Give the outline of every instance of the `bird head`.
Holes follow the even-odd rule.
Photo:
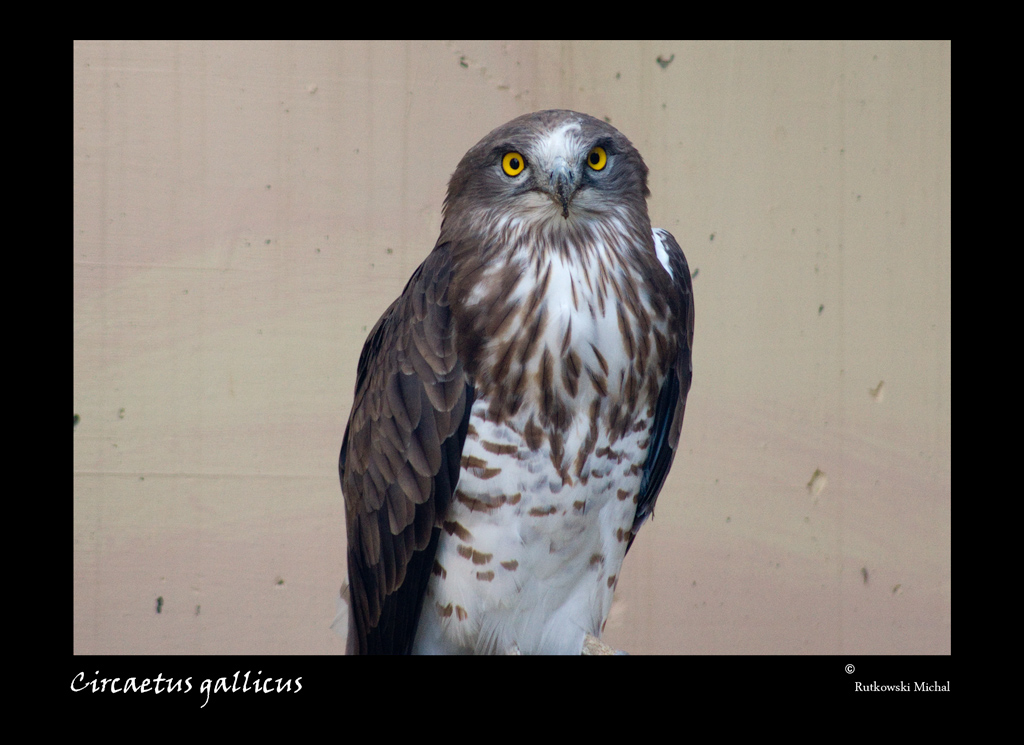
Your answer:
[[[576,228],[598,218],[616,217],[647,222],[647,167],[629,140],[610,124],[590,116],[566,110],[548,110],[522,116],[492,131],[465,155],[450,180],[441,239],[466,223],[490,228],[537,227],[561,230],[568,226]]]

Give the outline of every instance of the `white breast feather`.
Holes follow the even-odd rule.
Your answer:
[[[415,653],[579,653],[586,633],[599,636],[610,606],[633,520],[651,423],[648,418],[611,444],[603,427],[580,475],[565,485],[552,465],[549,442],[531,452],[522,434],[536,407],[527,402],[509,422],[495,423],[486,419],[487,400],[477,400],[473,407],[472,428],[464,446],[462,475],[446,520],[453,530],[442,532],[434,570],[425,599],[414,649]],[[624,353],[613,296],[606,299],[603,314],[593,288],[583,281],[580,266],[570,266],[556,256],[551,260],[551,276],[544,302],[549,317],[538,348],[560,356],[566,326],[572,321],[572,347],[586,366],[596,369],[599,363],[591,343],[599,349],[608,367],[609,395],[614,396],[631,361]],[[573,424],[564,434],[564,453],[574,459],[590,432],[589,403],[599,394],[585,374],[573,403]],[[524,294],[535,278],[525,277],[513,295]],[[540,354],[534,354],[527,374],[536,375]],[[655,246],[664,264],[668,257],[655,234]],[[578,312],[572,303],[574,283],[580,306]],[[589,275],[599,276],[595,265]]]

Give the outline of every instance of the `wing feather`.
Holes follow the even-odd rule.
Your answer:
[[[633,524],[629,546],[642,525],[653,512],[655,504],[678,448],[686,401],[692,378],[692,352],[694,321],[694,303],[691,276],[685,256],[673,236],[661,229],[658,234],[668,255],[673,290],[676,294],[681,316],[674,325],[676,356],[659,393],[647,459],[638,496],[637,512]],[[677,303],[669,303],[671,308]]]
[[[452,259],[446,243],[436,248],[413,275],[400,297],[388,308],[369,335],[360,356],[355,396],[339,459],[339,472],[346,504],[350,601],[349,651],[356,653],[410,653],[438,539],[438,518],[443,517],[458,481],[459,467],[474,392],[456,355],[454,330],[448,299]]]

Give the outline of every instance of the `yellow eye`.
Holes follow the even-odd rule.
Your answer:
[[[607,155],[605,150],[602,147],[598,146],[591,150],[587,157],[587,162],[590,167],[596,171],[600,171],[604,169],[607,163]]]
[[[520,153],[512,151],[505,154],[502,160],[502,166],[505,173],[510,176],[517,176],[525,169],[525,160]]]

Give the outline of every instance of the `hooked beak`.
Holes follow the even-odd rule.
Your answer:
[[[557,198],[562,207],[562,217],[567,219],[569,204],[576,190],[575,179],[571,168],[564,158],[558,156],[549,175],[549,190],[553,197]]]

